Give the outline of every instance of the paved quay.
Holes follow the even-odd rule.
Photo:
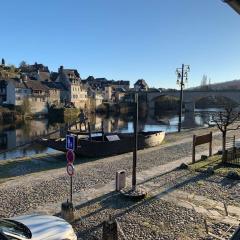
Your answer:
[[[77,162],[74,180],[74,191],[73,200],[76,207],[76,216],[77,220],[74,226],[79,235],[79,239],[100,239],[101,231],[101,223],[111,214],[116,217],[128,239],[208,239],[205,233],[203,222],[204,218],[208,218],[215,233],[219,230],[218,223],[222,232],[228,226],[236,224],[238,213],[237,201],[240,197],[233,194],[240,189],[238,183],[222,192],[222,185],[213,179],[209,180],[185,171],[173,171],[181,162],[191,162],[191,145],[193,133],[202,134],[210,131],[207,129],[200,129],[179,134],[171,134],[166,137],[166,143],[158,147],[139,151],[138,168],[138,183],[143,185],[149,192],[149,197],[138,204],[121,198],[118,193],[114,192],[115,174],[117,170],[123,169],[127,170],[128,182],[130,181],[132,162],[132,153],[90,161]],[[66,174],[65,168],[58,168],[51,170],[31,173],[28,165],[21,169],[23,176],[13,177],[10,181],[0,184],[0,215],[5,217],[34,212],[44,212],[50,214],[59,214],[61,203],[67,199],[69,194],[69,178]],[[235,215],[232,221],[224,216],[222,206],[222,199],[227,199],[229,207]],[[214,130],[214,152],[220,149],[221,142],[221,135]],[[208,152],[207,144],[197,147],[197,158]],[[204,200],[210,204],[200,207],[199,198],[204,196]],[[181,195],[181,204],[175,200]],[[202,181],[199,185],[198,177]],[[175,224],[180,230],[175,229]],[[191,197],[194,192],[195,198]],[[179,185],[180,181],[184,184]]]

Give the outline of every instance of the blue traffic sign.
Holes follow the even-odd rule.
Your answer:
[[[67,150],[71,150],[74,151],[75,149],[75,136],[71,135],[66,135],[66,148]]]

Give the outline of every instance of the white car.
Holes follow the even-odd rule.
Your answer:
[[[0,240],[58,240],[77,240],[77,237],[71,225],[64,220],[60,218],[52,216],[32,214],[33,215],[28,215],[16,217],[8,219],[0,219]]]

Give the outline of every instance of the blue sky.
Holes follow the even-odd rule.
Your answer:
[[[211,78],[211,82],[218,82],[235,79],[240,79],[240,69],[239,65],[240,53],[240,17],[227,5],[220,0],[124,0],[43,0],[39,1],[27,0],[22,1],[16,0],[9,0],[1,2],[0,58],[4,57],[7,63],[18,65],[23,60],[30,64],[35,62],[47,64],[51,70],[56,71],[60,65],[69,68],[77,68],[82,78],[92,75],[96,77],[105,77],[109,79],[117,79],[130,80],[132,84],[139,78],[144,78],[150,86],[176,88],[176,83],[175,69],[183,63],[191,65],[188,87],[199,85],[204,74]]]

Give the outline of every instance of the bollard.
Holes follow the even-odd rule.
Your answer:
[[[62,203],[61,208],[61,217],[70,223],[74,221],[74,212],[73,203],[67,201],[67,202]]]
[[[116,174],[116,191],[120,191],[121,189],[125,188],[126,184],[126,171],[124,170],[120,170],[122,171],[117,171]]]
[[[110,216],[109,220],[103,222],[103,229],[102,240],[118,240],[118,228],[116,220],[112,220]]]

